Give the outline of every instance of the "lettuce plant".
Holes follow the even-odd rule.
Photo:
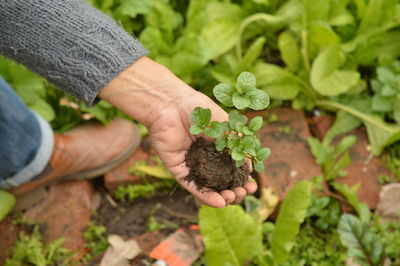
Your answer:
[[[263,91],[256,88],[256,78],[249,72],[242,72],[238,77],[235,86],[229,84],[221,83],[214,87],[213,92],[215,97],[224,105],[228,107],[234,107],[238,110],[229,111],[229,121],[221,122],[215,121],[211,121],[212,114],[210,109],[205,109],[200,107],[196,107],[191,114],[192,125],[190,129],[190,133],[195,135],[203,133],[207,136],[215,139],[216,150],[221,151],[225,149],[229,152],[237,167],[239,167],[245,163],[245,158],[251,159],[255,170],[259,172],[264,170],[263,161],[270,155],[270,149],[263,147],[257,135],[257,131],[263,126],[263,118],[259,115],[248,121],[247,117],[238,111],[247,109],[260,110],[267,108],[269,104],[269,96]]]

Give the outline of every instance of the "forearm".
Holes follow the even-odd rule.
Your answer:
[[[106,85],[127,67],[146,54],[146,50],[122,29],[110,18],[91,7],[84,0],[0,0],[0,53],[23,64],[33,71],[41,75],[55,85],[90,105],[94,102],[100,89]]]
[[[178,78],[169,70],[161,65],[146,57],[143,57],[134,64],[127,68],[101,90],[99,96],[138,121],[149,127],[166,108],[176,104],[182,104],[182,99],[186,99],[190,101],[190,96],[198,93],[188,86]]]

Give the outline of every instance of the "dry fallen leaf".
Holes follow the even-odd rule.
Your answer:
[[[268,217],[272,214],[279,202],[279,198],[277,194],[272,187],[267,187],[269,188],[264,188],[261,190],[261,194],[260,201],[261,205],[257,210],[256,212],[261,222],[265,221]]]
[[[137,256],[141,252],[140,248],[135,240],[124,241],[120,236],[116,235],[108,235],[108,241],[110,245],[104,255],[100,264],[102,266],[128,266],[130,265],[129,261]]]

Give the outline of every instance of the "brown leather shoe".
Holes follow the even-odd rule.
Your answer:
[[[129,157],[136,149],[139,145],[141,140],[141,136],[136,126],[131,122],[121,119],[116,119],[105,126],[96,123],[86,124],[78,127],[62,135],[55,135],[54,146],[50,161],[45,170],[31,181],[13,189],[11,191],[17,198],[17,200],[25,195],[30,194],[44,186],[57,182],[69,180],[83,179],[96,177],[105,173]]]

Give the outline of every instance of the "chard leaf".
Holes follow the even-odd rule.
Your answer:
[[[358,187],[352,188],[351,188],[345,184],[340,183],[336,182],[331,182],[331,185],[344,196],[348,202],[356,211],[362,223],[367,224],[370,222],[371,218],[370,219],[370,214],[369,207],[365,203],[361,203],[358,198],[357,191]]]
[[[254,75],[252,73],[248,72],[243,72],[238,76],[236,86],[239,92],[245,92],[252,88],[255,88],[256,86],[256,79]]]
[[[205,128],[204,132],[206,136],[208,136],[212,138],[217,138],[221,137],[224,132],[223,127],[221,123],[216,121],[211,122],[211,123],[209,128]]]
[[[356,117],[341,110],[336,113],[336,118],[334,123],[330,129],[327,132],[325,136],[323,141],[324,145],[329,145],[334,138],[342,134],[344,134],[354,129],[359,127],[361,125],[362,121]]]
[[[380,238],[375,234],[369,231],[367,226],[354,216],[350,214],[343,214],[340,219],[338,227],[338,230],[341,241],[348,249],[347,253],[349,257],[353,258],[357,262],[362,264],[375,265],[383,265],[384,255],[384,247],[382,243]]]
[[[250,98],[250,105],[249,103],[248,107],[254,110],[262,110],[268,107],[270,100],[268,94],[261,90],[254,88],[253,88],[245,94]]]
[[[316,91],[325,96],[335,96],[343,93],[347,91],[354,86],[359,82],[360,76],[359,72],[350,70],[339,70],[339,67],[344,63],[345,59],[343,54],[340,50],[338,45],[332,45],[327,48],[321,52],[315,60],[312,66],[310,76],[311,74],[310,80],[312,85]]]
[[[369,139],[372,148],[372,152],[376,155],[378,155],[382,152],[385,147],[399,140],[400,140],[400,125],[386,123],[381,117],[374,115],[369,115],[354,108],[335,102],[331,101],[321,100],[322,101],[317,101],[317,105],[331,107],[344,111],[354,116],[363,121],[364,125],[366,126]]]
[[[276,222],[275,229],[272,235],[270,243],[274,261],[277,264],[281,264],[286,261],[295,242],[295,238],[299,232],[300,226],[303,222],[306,216],[308,207],[310,203],[312,184],[307,181],[300,181],[290,190],[282,204]]]
[[[235,88],[231,85],[223,83],[219,83],[221,84],[216,85],[213,90],[213,93],[217,100],[223,104],[228,107],[232,107],[233,105],[232,99],[234,91],[235,92],[236,91]]]
[[[278,46],[283,60],[290,70],[290,71],[295,72],[299,69],[301,55],[300,54],[300,50],[297,42],[292,33],[288,31],[284,31],[286,32],[281,33],[278,38]]]
[[[254,217],[245,213],[243,209],[239,206],[228,206],[222,209],[218,209],[205,206],[201,206],[199,213],[199,223],[201,232],[205,246],[205,257],[207,265],[214,266],[226,265],[239,266],[244,265],[245,261],[259,253],[262,243],[262,231],[259,224]]]
[[[235,92],[234,91],[232,98],[233,105],[238,109],[241,110],[246,108],[249,107],[250,103],[250,99],[244,95],[239,94],[241,93]]]
[[[203,16],[202,27],[200,35],[208,48],[210,59],[213,59],[230,50],[236,43],[238,36],[238,30],[244,14],[243,10],[239,5],[230,3],[210,2],[207,6],[205,10],[202,10]]]
[[[257,78],[258,86],[264,90],[271,98],[279,100],[290,100],[296,98],[301,88],[298,82],[294,76],[288,71],[276,65],[272,64],[263,63],[259,63],[254,66],[253,72]]]
[[[253,131],[257,131],[258,130],[262,127],[263,123],[263,118],[261,116],[257,116],[253,118],[249,123],[249,129]]]
[[[2,190],[0,190],[0,221],[2,221],[12,209],[14,206],[16,202],[16,200],[14,196],[10,193],[6,191]]]
[[[191,115],[191,119],[194,124],[199,126],[200,128],[208,126],[209,122],[210,124],[211,116],[211,110],[207,108],[208,109],[200,108],[202,107],[197,107],[192,111]]]
[[[259,58],[262,51],[264,45],[266,41],[266,37],[259,37],[254,41],[248,49],[247,49],[245,54],[241,60],[238,67],[238,72],[248,69],[253,65],[255,61]]]

